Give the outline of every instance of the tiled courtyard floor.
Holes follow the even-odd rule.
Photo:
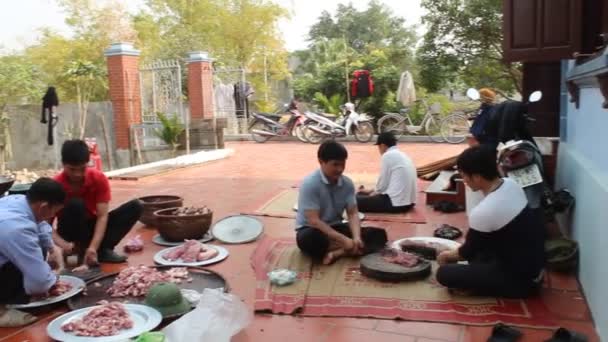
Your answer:
[[[258,144],[245,142],[228,144],[236,153],[230,158],[142,179],[138,181],[112,181],[113,207],[131,198],[156,194],[175,194],[184,197],[186,205],[206,205],[214,210],[214,221],[231,214],[253,211],[282,190],[296,185],[307,174],[317,167],[316,146],[298,143],[272,143]],[[234,338],[235,342],[255,341],[272,342],[326,341],[339,342],[375,341],[390,342],[486,341],[492,328],[418,322],[401,322],[371,319],[303,317],[289,316],[256,315],[253,323]],[[587,306],[575,278],[550,273],[543,296],[548,307],[560,318],[560,325],[588,334],[590,341],[598,341]],[[227,260],[208,268],[221,273],[228,281],[234,293],[242,298],[252,308],[254,295],[254,276],[250,264],[250,257],[256,244],[227,246],[231,254]],[[379,223],[388,230],[390,239],[419,235],[430,235],[437,224],[446,223],[466,228],[465,214],[440,214],[426,208],[427,224]],[[68,310],[62,305],[38,312],[41,319],[37,323],[21,329],[0,329],[0,341],[23,342],[39,342],[50,341],[46,334],[46,326],[56,316]],[[347,173],[377,175],[380,157],[375,146],[368,144],[347,144],[349,155]],[[418,166],[456,154],[465,147],[440,144],[402,144],[401,149],[407,152]],[[131,235],[140,234],[146,240],[145,251],[130,256],[129,265],[152,264],[152,255],[162,248],[151,243],[151,239],[155,232],[138,224]],[[265,225],[265,234],[272,237],[293,237],[293,221],[288,219],[261,218]],[[542,341],[550,337],[551,331],[522,329],[526,336],[523,341]],[[118,271],[122,266],[103,265],[104,271]]]

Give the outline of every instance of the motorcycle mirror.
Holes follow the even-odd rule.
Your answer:
[[[542,98],[542,91],[534,91],[529,97],[529,102],[537,102],[541,100]]]
[[[467,97],[468,97],[472,100],[476,100],[475,101],[480,99],[480,95],[478,91],[479,90],[477,90],[473,88],[469,88],[466,93]]]

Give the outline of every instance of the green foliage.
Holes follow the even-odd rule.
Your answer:
[[[9,55],[7,56],[0,56],[0,112],[4,111],[7,105],[25,103],[29,101],[41,101],[42,93],[45,89],[44,83],[40,82],[37,76],[39,72],[38,68],[25,56],[19,55]]]
[[[428,29],[424,37],[424,41],[418,52],[418,60],[420,67],[421,84],[430,90],[435,91],[449,85],[455,78],[460,77],[468,86],[489,87],[499,89],[506,93],[521,92],[521,66],[517,64],[503,64],[502,59],[503,53],[501,44],[502,40],[502,0],[423,0],[422,5],[426,10],[427,14],[422,18]]]
[[[160,122],[161,122],[162,128],[155,130],[155,134],[168,145],[172,146],[174,154],[179,146],[179,141],[180,135],[185,131],[183,124],[181,124],[179,117],[176,115],[168,115],[160,112],[156,114]]]
[[[317,92],[314,96],[315,102],[322,107],[325,113],[333,114],[338,115],[341,111],[339,107],[345,103],[344,98],[341,94],[335,94],[328,98],[328,97],[321,93]]]

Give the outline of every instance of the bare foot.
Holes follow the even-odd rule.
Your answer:
[[[323,260],[323,264],[325,265],[329,265],[336,261],[339,258],[345,254],[345,251],[342,249],[336,249],[338,250],[334,250],[327,253]]]

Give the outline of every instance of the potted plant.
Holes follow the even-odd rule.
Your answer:
[[[156,113],[157,116],[162,126],[162,127],[155,130],[155,134],[168,145],[172,147],[172,155],[175,156],[178,148],[180,146],[179,141],[179,137],[184,131],[184,125],[180,121],[178,115],[169,115],[162,113]]]

